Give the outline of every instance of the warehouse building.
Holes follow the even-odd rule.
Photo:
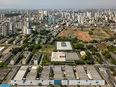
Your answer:
[[[13,44],[17,44],[21,39],[20,38],[16,38],[13,42]]]
[[[36,38],[35,41],[36,44],[39,44],[41,40],[39,39],[41,38]]]
[[[61,70],[61,66],[56,66],[53,68],[54,74],[54,80],[64,80],[62,68]]]
[[[76,60],[81,60],[81,58],[79,54],[75,52],[52,52],[51,59],[51,61],[60,62],[74,62]]]
[[[43,65],[43,69],[41,75],[40,80],[49,80],[50,68],[52,67],[44,66]]]
[[[14,38],[13,37],[9,39],[4,43],[9,44],[12,42],[13,42]]]
[[[2,62],[7,65],[10,61],[13,55],[10,51],[9,53],[8,53],[1,58],[0,61],[1,62]]]
[[[24,56],[22,60],[22,64],[25,64],[23,65],[27,64],[28,60],[29,61],[31,54],[31,52],[30,51],[26,51],[23,53],[23,57]]]
[[[19,42],[21,43],[19,44],[23,45],[24,44],[26,39],[25,38]]]
[[[32,66],[30,72],[28,72],[28,74],[26,78],[26,80],[36,80],[37,74],[37,66]]]
[[[7,39],[8,38],[4,38],[0,40],[0,44],[4,43]]]
[[[16,75],[14,79],[15,81],[20,80],[26,79],[25,78],[26,74],[28,70],[28,66],[21,66],[21,67]]]
[[[6,48],[4,47],[0,47],[0,55],[1,57],[3,50]]]
[[[35,54],[35,57],[33,58],[34,64],[34,65],[38,65],[40,62],[42,55],[39,51],[36,56]]]
[[[76,84],[83,85],[105,85],[105,81],[97,71],[95,67],[90,65],[91,66],[43,66],[42,72],[40,74],[40,78],[41,79],[37,78],[37,73],[38,73],[36,69],[38,68],[34,66],[32,66],[30,70],[28,66],[21,66],[21,67],[18,72],[14,78],[12,78],[11,83],[13,85],[17,84],[18,85],[38,85],[38,83],[41,83],[43,85],[48,85],[52,84],[55,85],[59,85],[60,82],[63,85],[78,85]],[[51,72],[52,69],[54,74],[53,77],[52,81],[49,76]]]
[[[18,52],[13,58],[10,62],[10,64],[15,65],[19,58],[21,54],[21,52]]]
[[[71,42],[67,41],[62,41],[64,42],[58,41],[56,43],[56,50],[59,51],[72,51],[73,49]]]
[[[65,69],[65,76],[67,80],[75,80],[74,71],[73,72],[73,67],[69,66],[66,66]]]

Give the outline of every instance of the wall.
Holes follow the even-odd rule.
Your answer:
[[[62,85],[78,85],[76,84],[83,85],[105,85],[105,80],[21,80],[19,81],[11,80],[11,84],[14,85],[16,84],[21,85],[38,85],[38,83],[41,83],[43,85],[47,85],[51,84],[55,85],[59,85],[60,82]]]

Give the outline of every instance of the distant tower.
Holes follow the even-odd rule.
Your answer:
[[[21,19],[19,22],[19,28],[22,29],[23,29],[23,21]]]
[[[9,32],[9,24],[8,23],[4,23],[2,27],[2,34],[3,36],[7,36]]]
[[[11,35],[15,34],[16,30],[16,23],[14,22],[12,23],[10,23],[10,29],[11,33],[10,31]]]

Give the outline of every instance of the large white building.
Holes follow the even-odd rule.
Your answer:
[[[70,66],[43,66],[42,71],[39,75],[41,76],[38,78],[37,66],[27,67],[29,66],[21,66],[21,67],[15,76],[16,77],[13,77],[11,81],[11,85],[23,85],[21,86],[28,85],[26,86],[31,85],[38,85],[38,83],[41,83],[43,85],[51,85],[49,84],[58,85],[60,84],[65,85],[78,85],[76,84],[83,85],[105,85],[105,81],[101,76],[96,69],[96,68],[97,67],[89,65],[91,66],[74,66],[76,67]],[[53,70],[54,74],[52,78],[51,80],[51,77],[49,77]]]
[[[56,50],[61,51],[67,51],[65,50],[69,51],[68,50],[70,51],[74,50],[73,49],[71,42],[67,41],[57,41],[56,44]]]
[[[52,52],[51,59],[51,61],[58,62],[74,62],[76,60],[81,60],[81,58],[79,54],[75,52]]]

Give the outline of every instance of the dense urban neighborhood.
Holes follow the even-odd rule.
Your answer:
[[[1,87],[34,87],[47,86],[52,87],[56,86],[65,87],[105,87],[116,87],[116,9],[92,9],[76,10],[68,9],[64,10],[58,9],[56,10],[0,10],[0,81]]]

